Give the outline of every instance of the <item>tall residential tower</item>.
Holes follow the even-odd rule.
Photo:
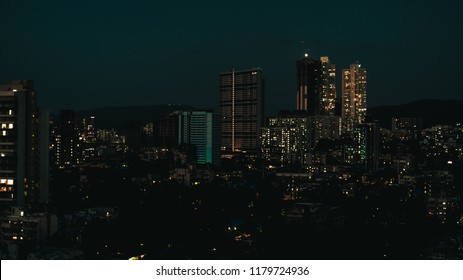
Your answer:
[[[336,66],[330,62],[329,57],[325,56],[320,58],[321,64],[321,73],[322,77],[321,84],[322,82],[321,101],[321,111],[322,115],[326,115],[333,116],[335,115],[336,96]]]
[[[342,116],[344,124],[343,132],[351,133],[354,129],[354,125],[360,124],[364,123],[367,110],[367,105],[366,101],[367,95],[366,83],[367,69],[362,67],[358,62],[350,65],[350,69],[343,69],[342,80]]]
[[[221,123],[221,150],[223,155],[238,153],[246,153],[252,155],[258,154],[258,141],[260,133],[260,129],[263,125],[264,119],[264,81],[262,69],[255,68],[248,70],[232,70],[220,74],[220,101]]]
[[[31,80],[19,80],[0,86],[0,123],[1,127],[0,134],[0,205],[5,207],[16,206],[22,207],[48,202],[48,174],[49,162],[48,131],[49,123],[47,110],[38,110],[36,93]]]
[[[317,60],[311,58],[308,53],[305,53],[303,59],[296,62],[297,70],[297,96],[296,109],[299,111],[304,111],[311,116],[317,116],[326,115],[331,116],[335,115],[336,91],[336,69],[335,65],[331,63],[328,57],[324,56]]]
[[[304,58],[296,62],[297,68],[297,94],[296,109],[299,111],[306,111],[310,115],[319,115],[321,110],[320,102],[322,87],[321,63],[319,60],[315,60],[310,57],[308,53],[305,53]]]

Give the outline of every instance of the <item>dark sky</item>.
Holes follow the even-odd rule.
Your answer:
[[[34,79],[38,93],[40,105],[54,109],[66,108],[79,109],[113,105],[147,105],[174,103],[213,108],[218,105],[218,73],[233,68],[263,67],[267,89],[266,96],[268,113],[273,114],[279,109],[294,109],[296,96],[295,63],[307,48],[315,58],[326,54],[337,66],[339,75],[342,68],[357,60],[368,69],[368,105],[398,104],[422,98],[462,98],[463,56],[463,0],[417,1],[297,1],[267,1],[236,0],[232,1],[128,0],[70,0],[0,0],[0,83],[6,83],[12,79]]]

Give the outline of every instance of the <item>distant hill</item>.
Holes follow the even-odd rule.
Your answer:
[[[463,100],[436,100],[424,99],[405,104],[399,105],[381,106],[368,108],[368,114],[372,116],[379,121],[381,126],[387,128],[391,128],[391,117],[422,117],[424,127],[428,127],[438,124],[455,124],[459,122],[463,122]],[[139,121],[143,123],[155,121],[160,117],[177,110],[191,110],[195,108],[185,105],[148,105],[146,106],[129,106],[105,107],[79,111],[76,112],[76,118],[81,118],[95,116],[97,121],[98,127],[105,128],[122,128],[130,121]]]
[[[453,125],[459,122],[463,122],[463,100],[434,100],[424,99],[401,105],[383,106],[368,108],[368,114],[371,115],[380,122],[381,127],[390,128],[391,126],[391,121],[392,117],[416,117],[423,118],[423,126],[428,127],[439,124],[448,124]]]
[[[129,121],[139,121],[143,123],[152,122],[162,116],[167,115],[171,112],[179,110],[189,110],[194,109],[190,106],[182,105],[150,105],[146,106],[107,107],[85,110],[75,112],[77,119],[86,117],[95,116],[99,128],[123,128]]]

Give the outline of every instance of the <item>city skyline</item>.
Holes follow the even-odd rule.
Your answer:
[[[3,83],[11,80],[26,79],[34,80],[39,91],[39,104],[53,110],[64,109],[76,110],[108,106],[180,103],[195,106],[217,107],[217,73],[233,68],[244,69],[259,67],[265,71],[267,83],[266,111],[273,115],[280,109],[294,109],[294,96],[297,88],[294,63],[308,48],[313,57],[328,56],[337,67],[337,77],[341,76],[340,70],[358,60],[369,69],[369,104],[373,106],[405,103],[424,98],[461,99],[461,93],[451,82],[461,75],[462,56],[458,50],[462,43],[459,33],[461,24],[461,3],[457,1],[421,4],[419,9],[411,3],[390,3],[382,6],[378,3],[363,3],[352,5],[340,2],[320,3],[299,2],[283,6],[267,0],[265,4],[240,2],[233,7],[211,2],[193,3],[179,1],[172,3],[153,3],[141,2],[129,5],[117,1],[108,6],[103,3],[93,4],[90,10],[84,4],[78,6],[58,5],[23,1],[0,3],[2,10],[12,12],[5,15],[0,30],[9,41],[3,46],[2,59],[4,66],[0,72]],[[421,83],[422,78],[430,76],[444,83]],[[175,80],[178,72],[190,73],[179,82]],[[308,11],[315,11],[308,21],[302,15]],[[123,98],[128,91],[134,97],[128,102]],[[339,96],[340,82],[338,78],[337,87]],[[352,29],[346,26],[361,26]],[[281,15],[283,9],[288,16]]]
[[[463,259],[463,128],[461,88],[454,81],[463,75],[460,28],[463,17],[463,3],[453,0],[415,5],[401,2],[341,1],[320,2],[297,0],[287,4],[271,0],[260,3],[240,0],[225,3],[208,1],[107,1],[68,3],[42,3],[26,0],[0,3],[2,44],[0,79],[0,258],[7,259],[165,260],[170,259],[303,259],[372,260],[395,259]]]

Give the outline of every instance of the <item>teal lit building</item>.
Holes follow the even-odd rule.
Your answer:
[[[204,110],[200,110],[196,111],[190,111],[182,112],[179,116],[179,123],[178,144],[188,144],[196,146],[197,164],[211,164],[218,165],[220,160],[219,149],[219,121],[217,117],[213,112]]]

